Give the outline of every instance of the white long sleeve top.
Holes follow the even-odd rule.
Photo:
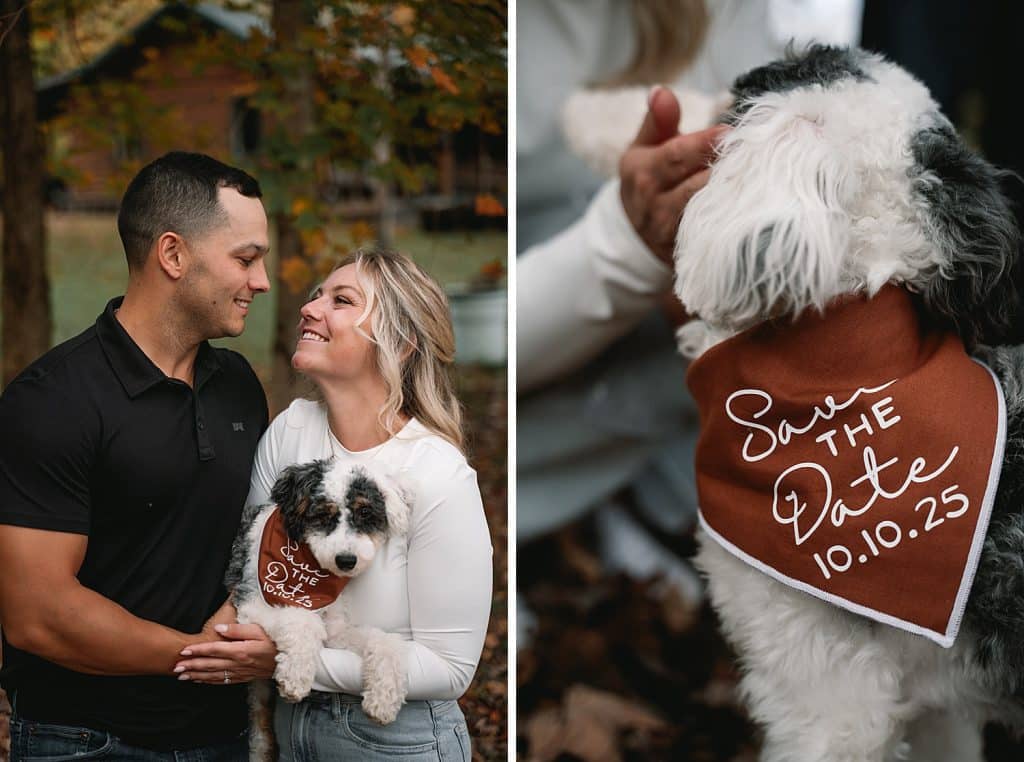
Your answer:
[[[528,392],[589,361],[613,341],[630,330],[656,305],[659,295],[670,289],[673,271],[653,255],[630,224],[620,201],[618,179],[608,182],[592,202],[584,216],[557,236],[528,250],[517,261],[517,392]]]
[[[408,699],[455,699],[463,694],[473,677],[481,653],[490,611],[492,587],[492,549],[475,472],[458,449],[413,419],[393,438],[367,451],[349,452],[330,432],[323,404],[298,398],[273,421],[258,445],[247,504],[265,503],[277,477],[286,466],[332,456],[356,463],[370,461],[383,463],[400,474],[403,483],[414,492],[408,538],[392,538],[382,547],[369,569],[351,581],[344,590],[352,622],[396,633],[408,640]],[[320,691],[362,694],[362,658],[347,649],[322,648],[313,688]]]

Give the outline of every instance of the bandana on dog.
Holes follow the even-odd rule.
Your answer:
[[[945,647],[953,645],[977,565],[999,477],[1005,439],[1005,411],[1001,388],[989,369],[969,357],[957,335],[924,328],[910,295],[900,287],[886,286],[875,297],[840,300],[821,314],[809,310],[796,321],[769,321],[712,347],[692,364],[686,379],[699,406],[702,428],[695,457],[701,522],[708,534],[730,552],[778,580],[861,615],[926,637]]]
[[[273,605],[296,606],[311,610],[323,608],[336,600],[348,582],[348,577],[340,577],[322,568],[307,545],[290,539],[286,534],[280,509],[275,507],[265,523],[261,538],[258,565],[258,576],[261,592],[266,603]]]

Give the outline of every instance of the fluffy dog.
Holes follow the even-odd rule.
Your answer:
[[[967,150],[924,86],[900,68],[866,51],[816,46],[740,77],[732,88],[733,103],[720,119],[733,127],[722,140],[707,186],[692,198],[682,219],[676,246],[676,294],[696,319],[679,330],[680,350],[694,361],[689,380],[697,398],[736,375],[749,387],[736,392],[754,399],[743,415],[728,407],[736,395],[717,408],[701,405],[703,432],[697,455],[702,518],[698,564],[708,577],[710,598],[742,664],[741,690],[752,716],[765,730],[762,760],[780,762],[982,759],[981,727],[991,719],[1024,728],[1024,350],[1003,346],[1020,306],[1015,281],[1021,237],[1006,191],[1007,176]],[[929,629],[810,587],[720,536],[706,515],[712,501],[727,504],[747,473],[770,480],[766,499],[750,503],[792,553],[806,548],[814,533],[872,517],[859,553],[839,544],[805,559],[810,576],[848,580],[924,543],[955,524],[969,501],[953,483],[942,494],[909,503],[912,523],[887,520],[901,501],[896,473],[911,461],[902,454],[879,465],[874,456],[909,430],[901,403],[942,406],[943,384],[916,384],[912,396],[882,397],[899,374],[887,366],[915,349],[899,345],[868,348],[860,335],[889,336],[891,313],[920,333],[921,362],[938,355],[941,341],[953,356],[967,349],[993,372],[965,360],[957,366],[972,379],[957,400],[990,399],[991,456],[960,473],[982,483],[970,506],[978,518],[947,626]],[[771,373],[792,374],[807,415],[778,421],[754,369],[742,365],[755,356]],[[858,509],[845,483],[820,483],[847,440],[865,453],[866,474],[848,487],[873,485],[872,497]],[[836,371],[860,373],[862,364],[879,371],[878,383],[852,392],[874,404],[863,418],[837,425],[855,400],[832,393]],[[803,439],[821,463],[796,463],[807,479],[795,486],[776,476],[759,459]],[[903,488],[926,489],[959,454],[954,446],[945,462],[916,458]],[[894,574],[888,583],[917,601],[933,597],[928,582]],[[714,459],[721,431],[736,437],[739,466]],[[971,434],[974,422],[965,408],[950,415],[952,431]],[[793,349],[802,334],[829,337],[829,344]],[[903,305],[874,322],[874,304]],[[941,568],[946,560],[924,555],[923,564]],[[707,423],[729,416],[717,430]]]
[[[388,538],[407,535],[411,500],[392,476],[370,462],[353,465],[331,458],[287,467],[272,488],[270,503],[247,507],[234,546],[226,579],[240,622],[260,624],[279,649],[274,677],[281,695],[288,701],[301,701],[312,689],[319,650],[325,645],[350,649],[362,656],[365,684],[362,706],[366,714],[384,725],[394,720],[406,696],[405,642],[397,635],[354,625],[347,620],[344,595],[340,593],[347,580],[365,571]],[[252,713],[250,751],[254,759],[273,758],[271,685],[254,683],[249,693]]]
[[[779,581],[711,537],[705,520],[697,563],[708,576],[711,599],[743,665],[742,690],[753,716],[766,730],[763,759],[772,761],[921,759],[980,760],[982,723],[995,718],[1020,726],[1024,663],[1024,524],[1020,493],[1024,474],[1024,353],[1017,349],[984,349],[1005,340],[1019,302],[1011,273],[1021,245],[1020,234],[1002,186],[1004,175],[967,150],[924,87],[899,67],[864,51],[815,46],[803,54],[755,70],[735,81],[732,106],[723,119],[734,128],[724,137],[707,186],[692,199],[681,224],[676,246],[676,292],[686,309],[700,318],[679,330],[681,350],[693,359],[759,325],[786,334],[808,312],[829,318],[829,306],[851,297],[878,299],[887,284],[910,294],[924,331],[952,331],[996,373],[1005,403],[1005,446],[998,491],[989,490],[990,523],[966,565],[977,564],[959,631],[948,649],[901,628],[878,623]],[[794,527],[806,506],[792,492],[793,512],[775,518]],[[845,351],[859,353],[856,335],[835,334]],[[837,412],[834,398],[818,412]],[[984,392],[984,380],[970,387],[972,394]],[[849,568],[843,553],[837,553],[840,568]]]

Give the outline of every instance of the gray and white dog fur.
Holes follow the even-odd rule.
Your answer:
[[[273,676],[282,697],[293,702],[302,700],[312,689],[319,651],[324,645],[352,650],[363,658],[364,688],[362,706],[366,714],[384,725],[394,720],[406,696],[406,644],[399,635],[352,624],[347,617],[344,591],[334,602],[319,610],[267,604],[261,593],[257,571],[262,531],[272,510],[279,507],[289,540],[307,544],[322,568],[340,577],[355,577],[367,569],[388,538],[407,536],[411,499],[403,485],[384,467],[367,461],[355,465],[334,459],[323,459],[287,467],[273,485],[269,503],[246,506],[225,579],[240,622],[259,624],[278,647],[277,665]],[[256,681],[250,685],[250,758],[254,760],[276,759],[272,719],[273,681]]]
[[[1008,421],[1005,457],[991,520],[960,633],[951,649],[848,612],[776,582],[702,535],[696,563],[708,577],[709,595],[742,666],[741,692],[753,718],[764,728],[764,762],[868,762],[903,759],[967,762],[982,759],[982,727],[990,719],[1024,729],[1024,349],[1004,346],[1020,304],[1014,278],[1022,238],[1005,190],[1010,177],[967,150],[924,86],[898,66],[862,50],[816,46],[737,78],[733,104],[721,119],[733,126],[722,140],[707,185],[689,201],[676,243],[676,292],[686,309],[699,318],[679,329],[681,352],[693,359],[718,342],[767,319],[821,309],[840,294],[874,294],[887,283],[898,283],[916,295],[929,322],[957,330],[969,350],[989,364],[1003,387]]]
[[[1007,440],[995,504],[960,633],[952,648],[873,622],[783,585],[734,557],[701,532],[697,563],[707,576],[711,600],[742,665],[741,693],[754,720],[764,728],[763,762],[876,762],[894,760],[973,762],[982,760],[982,726],[989,721],[1001,721],[1019,734],[1024,728],[1024,348],[1005,345],[1019,317],[1020,231],[1008,195],[1015,179],[968,151],[921,82],[883,58],[857,49],[814,46],[737,78],[721,121],[734,127],[721,142],[707,186],[691,199],[682,218],[676,246],[676,294],[695,319],[678,333],[681,353],[693,359],[715,344],[766,319],[820,309],[840,294],[875,294],[886,283],[899,283],[916,294],[928,319],[958,331],[970,351],[994,370],[1005,396]],[[646,111],[646,92],[625,89],[614,94],[595,92],[575,94],[563,113],[566,139],[571,148],[600,173],[615,166]],[[683,130],[706,127],[685,115],[690,103],[703,115],[708,98],[682,91]]]

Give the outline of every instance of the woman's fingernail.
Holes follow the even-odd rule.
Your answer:
[[[226,632],[228,629],[228,625],[224,624],[217,624],[214,629],[218,632],[222,633]]]
[[[184,671],[186,667],[182,666],[176,666],[174,670],[175,673],[179,673]]]
[[[189,680],[190,676],[187,674],[181,674],[178,678],[178,680],[182,681]]]
[[[656,94],[661,88],[661,85],[655,85],[649,90],[647,102],[649,107],[653,104],[653,101]]]
[[[191,650],[189,649],[184,649],[181,653],[181,655],[186,656],[191,656],[192,654]]]

